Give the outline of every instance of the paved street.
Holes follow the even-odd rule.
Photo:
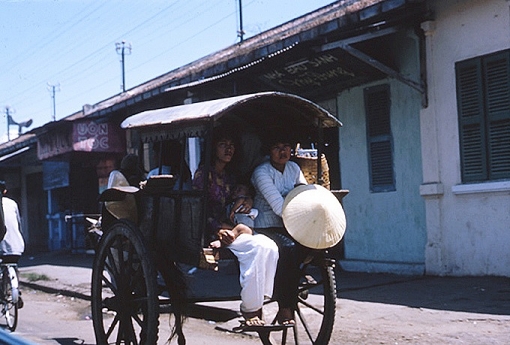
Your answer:
[[[510,331],[510,279],[498,277],[414,277],[383,274],[371,274],[353,273],[337,271],[337,285],[338,295],[335,328],[331,344],[507,344]],[[90,280],[92,261],[92,256],[83,254],[51,254],[27,256],[21,260],[20,267],[22,286],[33,288],[64,296],[69,296],[86,300],[90,295]],[[233,335],[219,330],[230,327],[239,322],[235,318],[227,321],[215,321],[210,317],[198,318],[194,316],[185,324],[185,332],[190,344],[201,344],[194,337],[195,333],[201,333],[211,341],[221,339],[232,340]],[[233,343],[259,343],[255,337],[246,336],[237,338]],[[219,309],[236,310],[239,302],[235,301],[220,305]],[[163,328],[159,336],[165,338],[167,321],[159,321]],[[46,276],[47,280],[29,281],[37,276]],[[167,320],[167,316],[162,316],[161,320]],[[215,284],[208,284],[208,289]],[[91,344],[88,340],[83,344]],[[86,327],[92,327],[90,322]]]

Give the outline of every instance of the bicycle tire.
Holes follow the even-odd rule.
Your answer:
[[[18,309],[17,300],[15,303],[13,300],[13,288],[7,265],[2,270],[3,275],[2,282],[2,288],[4,293],[4,297],[2,309],[6,321],[7,327],[11,332],[14,332],[17,326],[18,322]]]

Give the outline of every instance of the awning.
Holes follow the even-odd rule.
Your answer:
[[[293,119],[306,118],[310,121],[318,120],[321,121],[323,127],[338,127],[342,126],[341,122],[326,110],[314,103],[299,96],[284,93],[274,92],[263,92],[261,93],[251,94],[202,102],[160,109],[141,112],[128,118],[122,122],[121,127],[127,129],[145,127],[152,127],[165,125],[186,123],[191,125],[209,119],[218,120],[224,115],[230,112],[262,117],[277,113],[287,115],[288,125],[292,125]]]
[[[18,150],[0,157],[0,162],[2,162],[14,157],[24,152],[28,151],[31,147],[29,146],[25,147],[24,147]]]

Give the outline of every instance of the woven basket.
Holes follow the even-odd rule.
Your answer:
[[[322,174],[321,179],[317,180],[317,157],[307,157],[295,156],[294,160],[300,167],[303,173],[305,178],[309,184],[317,184],[321,185],[329,190],[330,188],[329,168],[327,160],[324,154],[321,154],[321,166]]]

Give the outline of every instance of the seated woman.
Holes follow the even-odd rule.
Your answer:
[[[278,244],[280,256],[275,281],[275,297],[279,305],[278,322],[283,325],[295,325],[294,312],[297,305],[297,299],[298,293],[297,289],[300,277],[300,265],[303,261],[307,253],[307,249],[294,241],[284,228],[282,217],[283,206],[285,197],[296,185],[307,184],[306,180],[298,165],[290,160],[291,156],[291,144],[286,139],[272,138],[266,142],[266,150],[269,155],[269,159],[256,167],[252,175],[251,181],[256,191],[254,202],[254,207],[258,209],[259,214],[255,221],[255,230],[269,237]]]
[[[235,254],[239,261],[241,293],[241,311],[247,326],[260,326],[265,324],[262,318],[262,309],[265,296],[272,297],[274,280],[278,258],[278,248],[272,240],[263,235],[253,233],[249,223],[252,203],[251,196],[245,193],[247,189],[237,188],[237,179],[231,168],[235,150],[234,142],[229,133],[218,131],[213,141],[214,149],[207,177],[203,165],[198,168],[193,179],[193,188],[198,189],[207,188],[208,192],[207,209],[207,232],[212,235],[212,246],[224,245]],[[229,204],[233,205],[227,215],[226,209]]]

